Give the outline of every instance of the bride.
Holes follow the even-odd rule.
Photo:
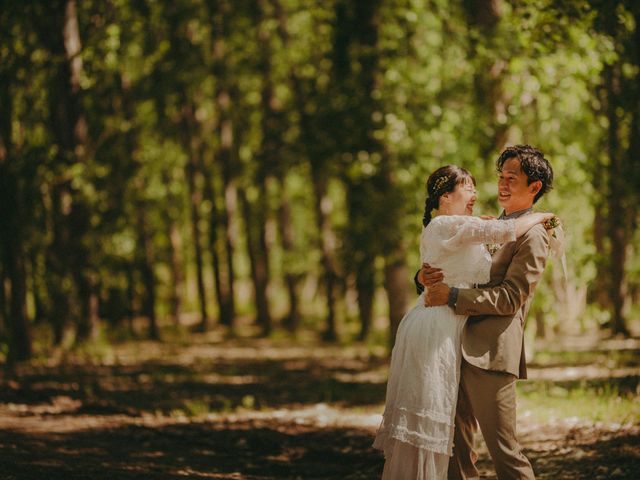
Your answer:
[[[455,314],[449,306],[425,307],[422,293],[412,310],[407,313],[400,323],[392,353],[383,419],[375,438],[374,447],[383,451],[386,459],[382,479],[446,479],[449,458],[452,454],[455,408],[457,399],[461,358],[460,335],[467,317]],[[534,213],[511,220],[494,220],[471,216],[476,198],[475,179],[467,170],[453,165],[438,168],[428,179],[420,249],[421,261],[442,268],[445,284],[462,288],[489,282],[491,258],[485,244],[499,244],[513,241],[535,225],[553,218],[552,213]]]

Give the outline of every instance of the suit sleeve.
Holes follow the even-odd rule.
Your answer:
[[[516,313],[534,291],[543,273],[546,264],[549,248],[549,240],[545,229],[540,225],[536,225],[525,234],[516,248],[514,255],[503,280],[500,284],[494,287],[469,289],[459,289],[455,310],[455,314],[466,315],[512,315]]]

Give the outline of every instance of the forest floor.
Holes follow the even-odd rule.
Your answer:
[[[105,343],[68,352],[49,352],[48,356],[0,372],[0,480],[151,479],[379,479],[384,459],[371,446],[383,409],[388,361],[383,348],[364,345],[327,345],[310,339],[294,341],[283,337],[268,339],[228,338],[219,330],[207,334],[175,335],[162,342],[126,340],[110,346]],[[539,479],[640,479],[640,340],[596,341],[588,338],[565,345],[540,347],[530,363],[530,381],[519,382],[518,425],[520,439]],[[496,478],[485,447],[478,437],[482,478]]]

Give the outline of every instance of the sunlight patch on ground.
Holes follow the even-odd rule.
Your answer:
[[[208,420],[217,421],[223,421],[231,423],[244,422],[251,420],[270,420],[285,423],[293,423],[299,425],[322,428],[329,427],[345,427],[373,429],[378,427],[382,419],[383,406],[367,409],[348,409],[332,406],[325,403],[319,403],[314,405],[297,408],[285,408],[262,412],[250,411],[227,414],[213,414],[205,416]]]
[[[23,432],[59,434],[97,429],[108,427],[115,428],[130,425],[159,427],[174,424],[197,423],[210,422],[224,424],[240,423],[257,420],[319,428],[336,427],[374,429],[378,427],[382,418],[381,414],[383,407],[351,409],[341,408],[322,403],[296,408],[285,408],[265,411],[243,410],[228,414],[209,413],[193,417],[182,415],[169,416],[146,414],[137,417],[125,415],[78,415],[57,404],[36,405],[12,404],[0,404],[0,430],[4,429]]]
[[[553,381],[574,380],[589,380],[602,379],[621,378],[629,376],[640,376],[640,368],[636,367],[618,368],[611,368],[594,365],[588,365],[584,366],[558,367],[528,368],[528,374],[529,380],[549,380]]]

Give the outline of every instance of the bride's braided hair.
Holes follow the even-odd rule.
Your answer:
[[[427,181],[427,197],[425,201],[425,208],[423,218],[423,226],[426,227],[431,220],[432,210],[439,208],[439,199],[443,194],[453,192],[456,186],[470,179],[475,186],[476,183],[474,177],[466,169],[453,165],[448,165],[439,168],[430,175]]]

